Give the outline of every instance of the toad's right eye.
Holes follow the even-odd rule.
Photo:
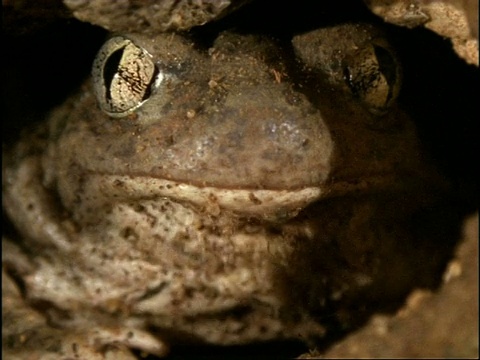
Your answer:
[[[163,77],[156,67],[151,55],[147,51],[133,43],[131,40],[121,36],[117,36],[110,39],[102,46],[95,59],[93,66],[92,73],[94,84],[94,91],[101,109],[110,116],[115,117],[121,117],[126,116],[145,103],[159,85]]]

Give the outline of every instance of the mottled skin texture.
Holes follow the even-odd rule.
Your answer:
[[[398,301],[414,286],[431,286],[444,260],[441,246],[432,246],[429,237],[418,235],[409,221],[433,203],[440,186],[434,173],[424,164],[412,122],[395,104],[382,116],[373,114],[365,104],[318,67],[306,66],[300,38],[292,46],[264,37],[223,32],[208,51],[177,35],[126,35],[148,51],[169,77],[144,105],[127,117],[114,120],[99,110],[88,82],[78,94],[52,113],[47,125],[22,142],[6,157],[4,173],[4,207],[24,238],[20,243],[5,246],[4,266],[23,284],[26,303],[36,305],[53,325],[90,338],[94,352],[104,344],[120,344],[158,355],[165,354],[168,342],[195,341],[224,345],[276,339],[299,338],[306,341],[325,335],[332,320],[347,328],[360,321],[371,303]],[[343,36],[332,44],[356,38],[359,28],[352,27],[351,38]],[[12,343],[10,351],[21,354],[23,349]],[[11,322],[9,333],[17,333]],[[334,36],[327,31],[320,36]]]

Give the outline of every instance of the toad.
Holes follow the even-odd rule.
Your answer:
[[[402,298],[414,285],[430,283],[431,270],[442,264],[430,243],[404,226],[419,209],[427,207],[442,190],[434,171],[425,164],[412,120],[395,103],[401,84],[401,67],[394,51],[379,30],[367,24],[344,24],[300,34],[288,42],[254,34],[220,33],[211,46],[205,48],[180,34],[141,35],[135,34],[116,35],[107,40],[95,59],[91,79],[78,94],[52,112],[46,124],[18,144],[4,159],[3,207],[22,236],[22,241],[4,243],[4,266],[21,287],[24,301],[43,314],[54,329],[64,329],[58,339],[76,339],[72,334],[80,334],[75,346],[59,347],[64,355],[81,344],[99,351],[109,345],[163,356],[172,342],[188,342],[227,345],[282,339],[298,339],[308,342],[327,334],[332,324],[346,328],[355,324],[369,304]],[[425,261],[415,261],[424,252]]]

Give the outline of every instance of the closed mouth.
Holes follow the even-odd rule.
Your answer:
[[[292,217],[309,204],[319,199],[322,195],[322,189],[318,187],[306,187],[299,189],[276,190],[266,189],[230,189],[208,186],[202,187],[190,184],[146,176],[111,175],[101,174],[94,174],[90,178],[92,184],[96,184],[96,188],[105,196],[121,199],[150,198],[162,197],[169,198],[174,201],[190,203],[208,209],[219,208],[243,215],[267,219],[275,219],[279,217]]]

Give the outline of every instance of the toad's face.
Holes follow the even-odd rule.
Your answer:
[[[102,341],[120,341],[153,353],[161,354],[162,342],[144,334],[153,328],[160,333],[181,334],[212,343],[227,344],[320,334],[322,325],[309,314],[320,313],[327,302],[358,297],[358,289],[394,280],[383,270],[396,267],[396,237],[404,235],[389,228],[397,214],[389,210],[397,198],[403,199],[426,177],[412,122],[394,105],[400,82],[400,68],[386,41],[368,25],[342,25],[297,36],[288,44],[257,36],[222,33],[207,52],[179,35],[132,35],[112,37],[99,52],[93,70],[94,91],[87,90],[55,111],[49,122],[49,140],[20,144],[15,155],[15,165],[6,167],[5,208],[25,236],[29,249],[25,262],[33,265],[22,274],[28,298],[46,301],[79,321],[65,322],[60,316],[53,319],[63,326],[123,328],[136,335],[119,339],[116,331],[107,332]],[[301,300],[298,305],[286,289],[296,283]],[[397,292],[409,285],[403,276]]]
[[[62,156],[54,161],[62,172],[61,191],[66,200],[77,197],[78,171],[105,177],[128,177],[128,182],[149,181],[165,184],[159,195],[201,203],[216,198],[223,207],[252,216],[273,217],[295,211],[337,189],[343,191],[353,185],[384,182],[412,169],[416,160],[415,138],[411,124],[398,112],[380,116],[393,102],[398,91],[400,76],[399,66],[385,41],[369,26],[346,25],[338,29],[328,29],[298,36],[293,42],[299,61],[292,59],[291,50],[264,38],[222,33],[208,52],[203,52],[178,36],[165,35],[152,38],[138,35],[111,38],[97,56],[93,71],[96,95],[103,112],[98,110],[91,98],[87,98],[60,124],[65,127],[58,141]]]

